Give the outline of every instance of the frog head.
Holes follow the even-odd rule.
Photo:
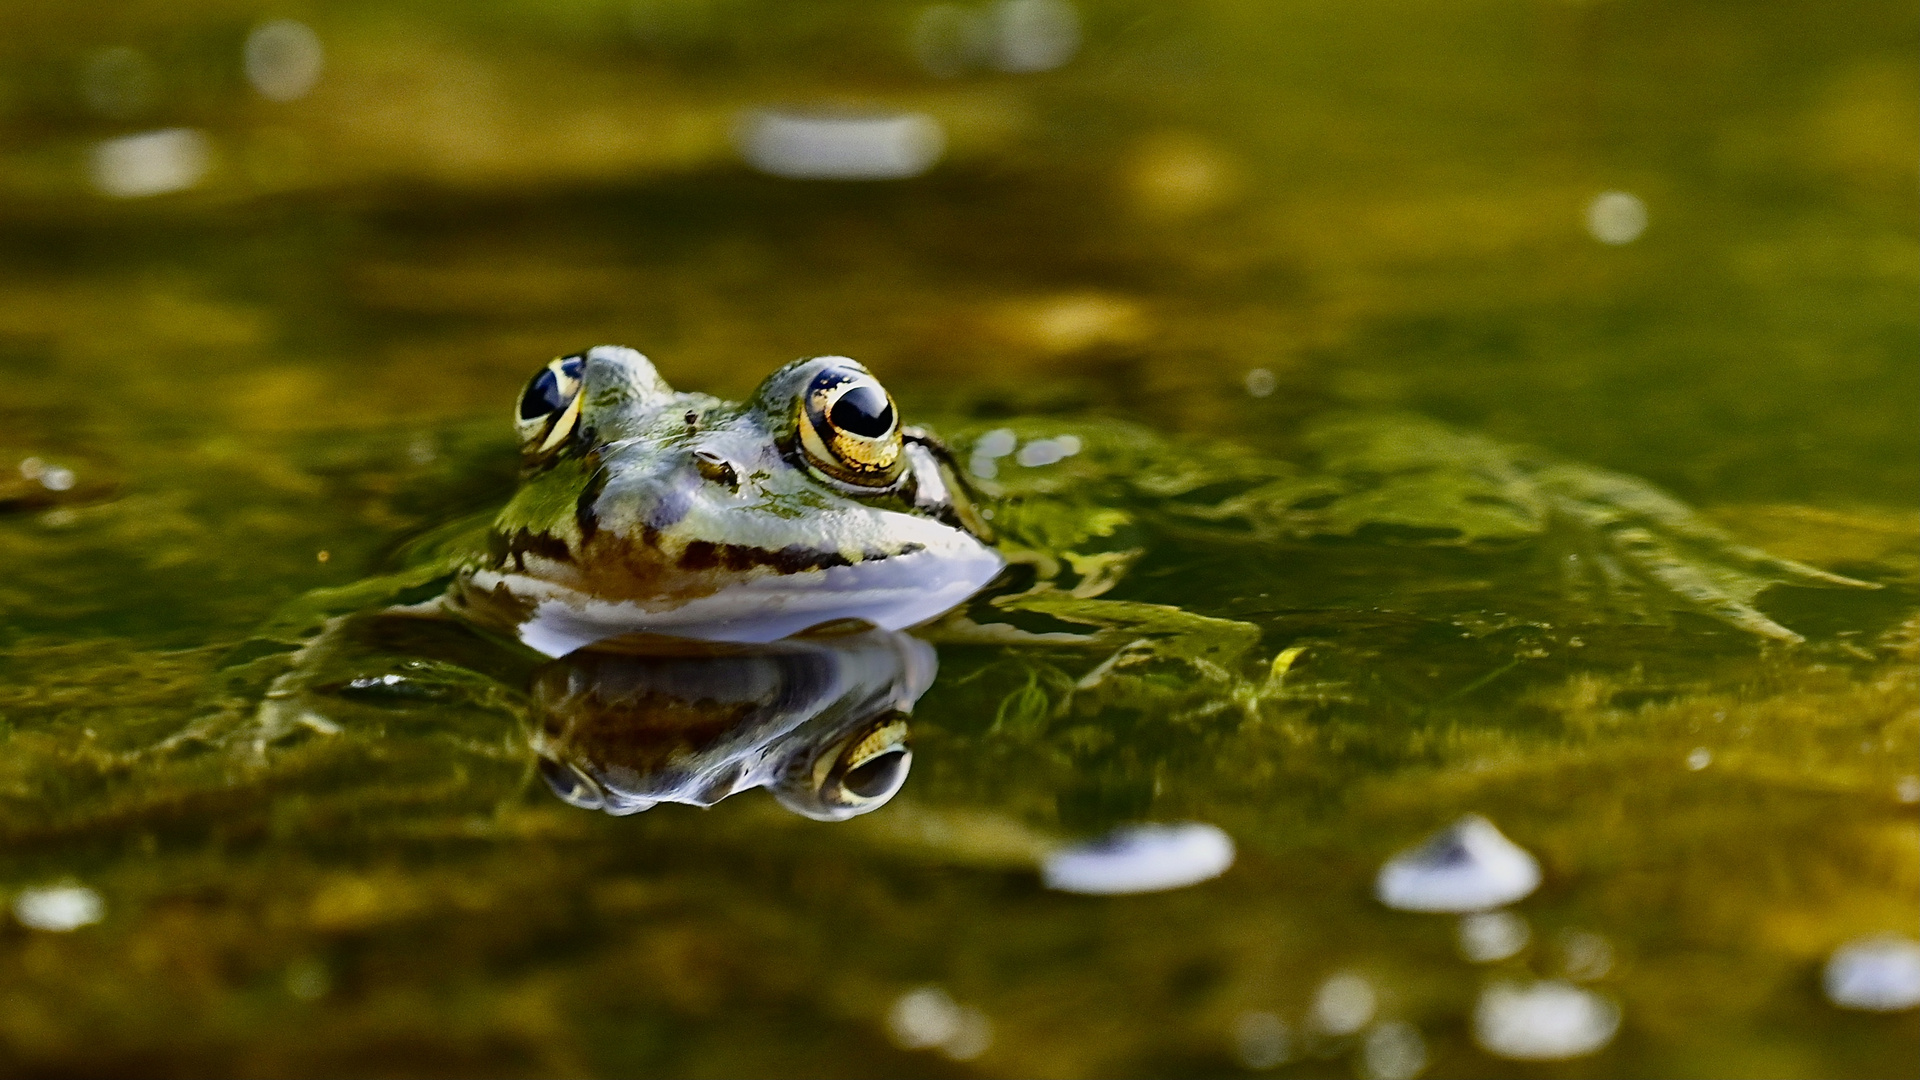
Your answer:
[[[483,621],[508,622],[526,644],[555,657],[606,639],[639,634],[756,644],[833,624],[868,624],[892,631],[932,619],[965,600],[998,574],[1004,562],[985,542],[956,470],[934,440],[902,425],[890,395],[863,365],[842,356],[792,362],[770,375],[744,404],[672,389],[643,355],[628,348],[601,346],[551,362],[525,386],[515,414],[524,457],[522,486],[494,523],[489,562],[469,573],[450,600]]]

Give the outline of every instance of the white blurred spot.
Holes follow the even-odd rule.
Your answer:
[[[998,473],[998,466],[993,458],[976,455],[969,460],[969,471],[977,477],[984,479],[994,479]]]
[[[1901,778],[1896,785],[1896,799],[1903,804],[1911,804],[1920,803],[1920,776],[1907,776]]]
[[[1648,226],[1648,214],[1645,204],[1636,196],[1623,191],[1607,191],[1596,197],[1588,206],[1586,212],[1586,225],[1591,236],[1600,242],[1611,245],[1623,245],[1638,239]]]
[[[46,464],[38,457],[30,456],[21,460],[18,466],[18,470],[23,479],[34,480],[39,479],[46,471]]]
[[[1887,934],[1856,939],[1836,950],[1826,965],[1823,982],[1828,999],[1841,1008],[1886,1012],[1905,1010],[1920,1006],[1920,943],[1897,935]]]
[[[1056,463],[1079,452],[1081,447],[1080,440],[1073,436],[1063,436],[1055,439],[1042,439],[1031,441],[1018,452],[1016,459],[1019,464],[1026,467],[1038,467]]]
[[[1079,18],[1074,6],[1065,0],[1001,0],[992,7],[992,65],[1003,72],[1026,73],[1053,70],[1070,61],[1077,52],[1081,41]]]
[[[1374,1080],[1411,1080],[1427,1066],[1427,1054],[1424,1041],[1417,1028],[1405,1022],[1391,1021],[1379,1025],[1368,1032],[1362,1048],[1362,1073]]]
[[[1519,953],[1530,942],[1531,932],[1526,920],[1506,910],[1465,914],[1458,924],[1457,943],[1463,957],[1472,963],[1489,963],[1506,959]]]
[[[1692,771],[1702,771],[1712,763],[1712,752],[1706,747],[1697,747],[1690,752],[1686,759],[1686,767]]]
[[[1062,848],[1047,856],[1041,871],[1046,888],[1075,893],[1108,895],[1152,892],[1181,888],[1217,877],[1231,867],[1235,856],[1233,841],[1219,828],[1199,823],[1123,826],[1095,840]]]
[[[207,171],[210,155],[208,139],[199,130],[185,128],[170,128],[106,140],[95,145],[91,152],[90,172],[93,185],[104,194],[120,198],[144,197],[188,189],[198,184]]]
[[[958,4],[942,3],[928,6],[916,17],[911,34],[911,45],[915,56],[928,73],[940,78],[951,78],[983,65],[991,54],[993,46],[993,28],[987,16]]]
[[[308,1002],[318,1001],[330,991],[332,984],[331,976],[324,964],[316,959],[297,962],[290,966],[285,976],[285,986],[290,995],[301,1001]]]
[[[978,1057],[991,1047],[992,1029],[990,1021],[978,1010],[959,1005],[943,990],[937,987],[923,987],[904,994],[894,1002],[887,1016],[888,1031],[896,1045],[907,1050],[938,1049],[952,1060],[963,1061]]]
[[[1312,1005],[1311,1018],[1318,1029],[1330,1035],[1341,1036],[1353,1034],[1365,1027],[1373,1019],[1377,1004],[1375,992],[1365,977],[1352,973],[1340,973],[1330,977],[1318,988]]]
[[[1576,981],[1590,981],[1602,978],[1611,971],[1614,963],[1614,951],[1610,942],[1600,934],[1589,931],[1570,931],[1561,936],[1560,947],[1563,969],[1568,977]]]
[[[157,98],[157,77],[151,62],[137,50],[123,46],[100,50],[87,59],[81,71],[81,94],[89,108],[98,114],[115,119],[130,119],[149,110]]]
[[[1286,1023],[1274,1013],[1265,1011],[1248,1011],[1240,1015],[1235,1024],[1234,1033],[1234,1046],[1236,1055],[1241,1064],[1249,1069],[1262,1070],[1275,1068],[1287,1062],[1293,1056],[1292,1035]]]
[[[13,913],[21,924],[31,929],[53,932],[66,932],[99,922],[104,918],[104,903],[98,893],[87,887],[68,884],[23,889],[13,900]]]
[[[270,100],[284,102],[298,99],[309,93],[317,82],[324,66],[324,50],[315,32],[303,23],[283,19],[262,23],[250,32],[244,45],[244,63],[246,76],[257,92]]]
[[[1002,428],[989,431],[980,436],[974,443],[972,450],[973,456],[991,459],[1006,456],[1014,451],[1017,441],[1015,433],[1009,429]]]
[[[51,466],[44,469],[39,478],[41,485],[48,490],[58,492],[70,490],[76,482],[76,477],[73,471],[64,467],[56,466]]]
[[[1473,1017],[1474,1039],[1485,1050],[1501,1057],[1526,1060],[1557,1060],[1585,1055],[1601,1049],[1613,1038],[1621,1021],[1618,1006],[1596,995],[1562,981],[1542,981],[1529,984],[1502,982],[1489,985],[1478,998]]]
[[[746,113],[736,130],[736,143],[743,158],[755,169],[774,176],[797,179],[879,180],[913,178],[937,163],[945,148],[945,132],[932,117],[919,113],[808,113],[759,110]]]
[[[1533,857],[1506,838],[1485,818],[1471,813],[1416,848],[1401,852],[1383,866],[1376,880],[1376,897],[1388,907],[1407,911],[1466,912],[1498,907],[1529,895],[1540,883],[1540,869]]]
[[[1277,379],[1271,370],[1264,368],[1255,368],[1248,371],[1244,377],[1244,384],[1248,393],[1255,398],[1263,398],[1271,395],[1277,387]]]

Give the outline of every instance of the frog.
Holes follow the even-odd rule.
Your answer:
[[[515,400],[513,419],[521,461],[519,486],[498,510],[448,523],[406,545],[400,569],[337,588],[314,590],[286,605],[230,657],[221,691],[230,706],[268,678],[256,715],[256,747],[299,728],[328,729],[314,691],[343,684],[336,660],[356,630],[378,620],[453,620],[504,646],[555,659],[590,647],[639,652],[690,641],[722,646],[761,645],[799,636],[907,628],[937,620],[997,577],[1005,566],[959,467],[940,440],[904,423],[890,394],[863,364],[841,355],[798,359],[775,370],[742,402],[672,389],[646,355],[625,346],[601,345],[554,359],[531,376]]]

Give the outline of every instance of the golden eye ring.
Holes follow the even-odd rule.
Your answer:
[[[799,408],[799,441],[809,466],[832,480],[862,488],[887,488],[898,482],[905,465],[897,411],[889,394],[870,374],[848,367],[830,367],[816,374],[801,396]]]

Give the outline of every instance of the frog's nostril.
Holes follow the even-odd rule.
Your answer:
[[[737,489],[738,483],[737,475],[731,464],[720,456],[704,450],[698,450],[693,455],[696,469],[704,479],[731,489]]]

